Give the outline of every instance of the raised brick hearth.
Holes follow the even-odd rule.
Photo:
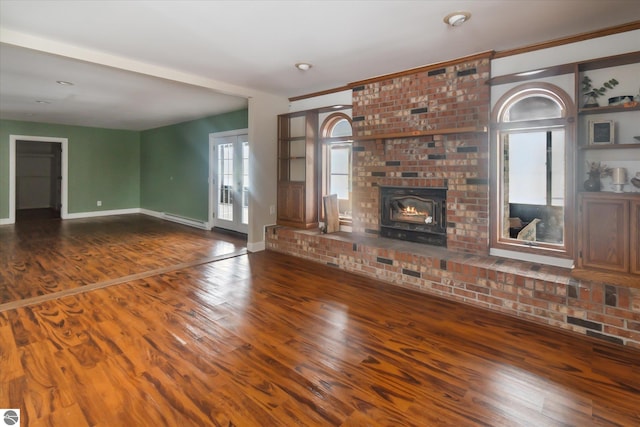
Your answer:
[[[383,281],[391,284],[501,312],[531,321],[564,329],[640,349],[640,289],[615,286],[572,278],[568,269],[481,255],[466,254],[428,245],[381,238],[361,236],[350,233],[321,234],[318,230],[300,230],[275,226],[266,228],[266,249],[292,255]]]

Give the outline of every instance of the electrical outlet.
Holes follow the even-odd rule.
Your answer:
[[[102,206],[102,201],[98,200],[97,202],[97,206],[100,207]]]

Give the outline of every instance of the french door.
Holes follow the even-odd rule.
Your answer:
[[[212,215],[212,221],[215,227],[226,229],[246,234],[248,229],[249,187],[248,165],[249,161],[249,153],[248,134],[217,136],[213,134],[211,144],[211,160],[212,172],[211,176],[210,195]]]

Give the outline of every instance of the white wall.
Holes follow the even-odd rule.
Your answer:
[[[352,105],[352,91],[350,90],[343,91],[300,100],[289,103],[289,112],[294,112],[303,111],[337,105]]]
[[[288,100],[284,98],[263,94],[249,99],[249,132],[250,154],[249,164],[250,172],[250,186],[251,190],[250,201],[248,239],[248,250],[253,251],[263,250],[265,245],[264,236],[264,226],[276,224],[277,184],[277,115],[287,113]]]

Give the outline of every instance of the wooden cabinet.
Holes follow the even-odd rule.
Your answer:
[[[579,248],[578,267],[604,270],[612,272],[640,274],[640,255],[638,246],[640,242],[640,194],[624,193],[581,193],[579,199],[580,209],[579,228]]]
[[[278,173],[277,224],[301,228],[314,228],[318,226],[318,195],[317,190],[318,170],[316,158],[317,144],[318,114],[315,110],[302,112],[286,114],[278,116]]]
[[[629,183],[629,178],[640,172],[640,146],[639,142],[640,126],[637,118],[640,111],[640,104],[628,99],[623,103],[608,104],[608,97],[623,94],[636,95],[640,65],[640,51],[578,63],[575,67],[578,133],[577,138],[577,190],[581,191],[587,175],[588,165],[594,161],[611,167],[624,167],[627,172],[627,183],[624,187],[625,193],[611,193],[613,186],[610,176],[602,179],[602,192],[582,193],[579,199],[580,219],[578,233],[578,249],[577,267],[585,269],[585,277],[589,278],[589,271],[609,276],[604,278],[612,283],[616,280],[637,285],[640,281],[635,275],[640,275],[640,193],[630,192],[636,189]],[[588,75],[597,86],[611,78],[615,78],[621,82],[599,99],[600,106],[583,107],[582,79]],[[610,143],[598,143],[592,136],[592,127],[598,122],[610,127]]]

